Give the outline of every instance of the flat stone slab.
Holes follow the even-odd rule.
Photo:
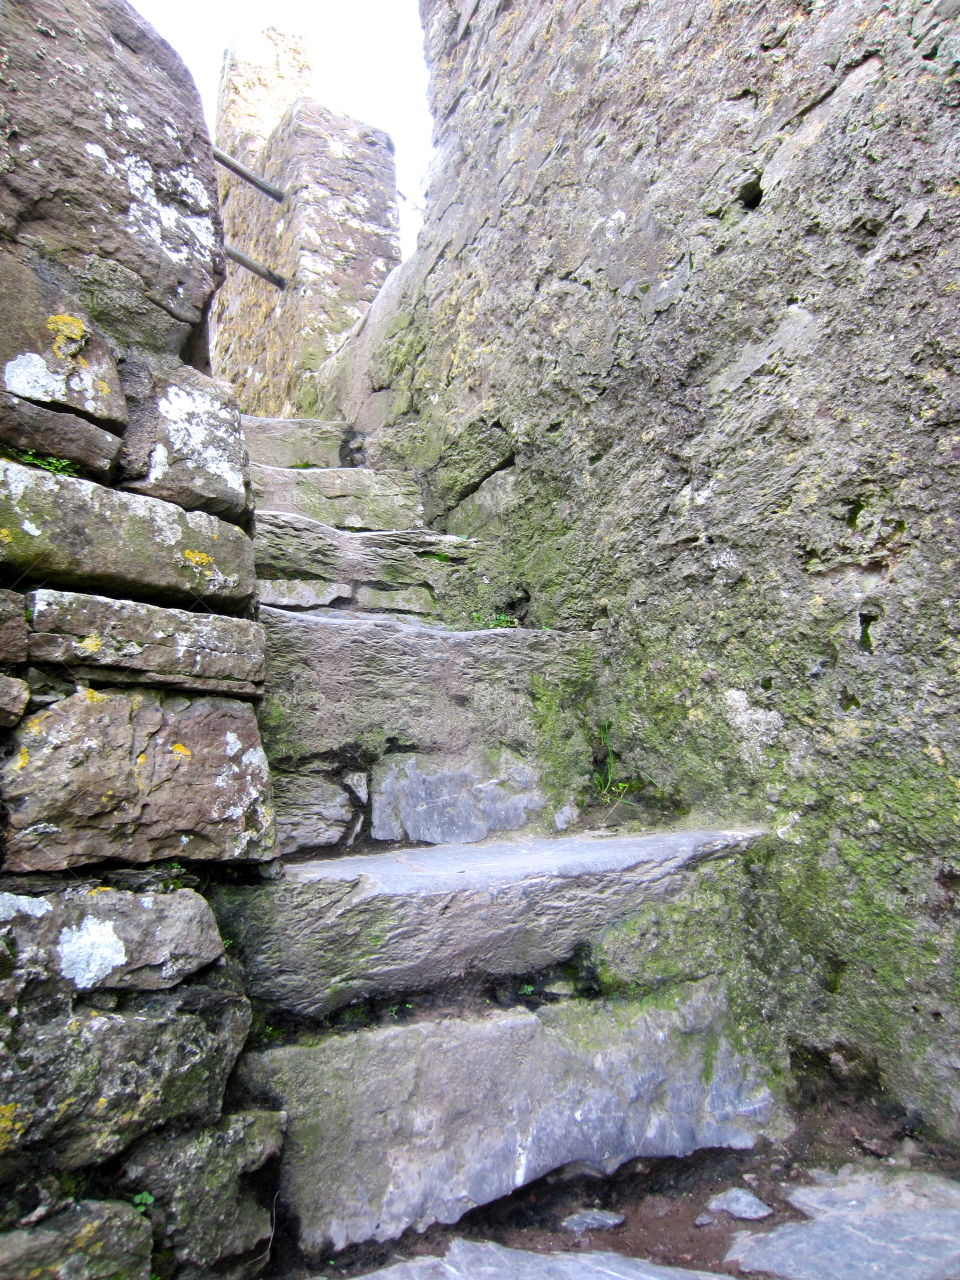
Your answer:
[[[775,1211],[747,1188],[733,1187],[709,1199],[707,1208],[714,1213],[724,1212],[735,1218],[745,1220],[760,1220],[769,1216]]]
[[[702,1147],[749,1147],[777,1116],[774,1101],[758,1063],[734,1047],[724,1033],[727,1003],[717,982],[686,984],[673,1002],[569,1000],[540,1008],[393,1025],[245,1054],[238,1065],[238,1086],[257,1104],[288,1111],[288,1137],[281,1163],[279,1199],[289,1221],[298,1223],[297,1244],[310,1262],[356,1241],[394,1239],[408,1228],[455,1221],[472,1208],[490,1202],[560,1166],[581,1160],[609,1173],[631,1158],[687,1154]]]
[[[280,419],[240,415],[250,462],[270,467],[291,468],[313,467],[338,468],[343,460],[341,454],[352,429],[344,422],[327,422],[311,419]]]
[[[172,602],[205,600],[236,607],[250,601],[254,587],[252,542],[239,528],[204,512],[188,511],[156,498],[111,490],[91,481],[57,475],[0,459],[0,564],[20,578],[73,588],[102,589],[138,598],[151,597]]]
[[[811,1218],[810,1222],[786,1224],[762,1235],[738,1234],[725,1262],[736,1263],[745,1274],[764,1273],[786,1280],[955,1280],[960,1273],[960,1182],[925,1173],[873,1171],[852,1174],[849,1167],[835,1176],[823,1175],[819,1186],[796,1188],[787,1195],[788,1202]]]
[[[249,992],[277,1008],[306,1016],[321,1016],[362,996],[437,988],[465,976],[523,974],[561,962],[612,922],[627,917],[653,896],[664,895],[701,862],[741,851],[761,834],[758,830],[680,832],[629,838],[564,837],[412,849],[394,853],[341,857],[287,865],[285,879],[256,886],[216,886],[210,899],[226,933],[237,941],[244,956]]]
[[[257,507],[326,523],[338,528],[362,530],[404,530],[423,525],[423,510],[419,485],[409,473],[395,471],[374,471],[370,469],[349,467],[299,469],[272,467],[255,464],[250,469]]]
[[[384,1280],[717,1280],[717,1274],[663,1266],[607,1252],[539,1253],[511,1249],[492,1243],[456,1239],[443,1258],[421,1257],[364,1274]]]
[[[29,658],[35,662],[54,662],[89,668],[116,668],[139,673],[139,678],[175,684],[178,677],[189,677],[195,687],[208,681],[216,692],[225,692],[238,685],[238,692],[253,693],[264,677],[265,635],[261,624],[243,619],[171,609],[130,601],[44,589],[27,594],[27,608],[32,630],[29,640]],[[108,673],[100,672],[100,679],[109,679]]]
[[[120,437],[74,414],[53,410],[0,391],[0,440],[18,449],[67,460],[77,465],[93,478],[104,479],[109,475],[116,461],[121,445]]]

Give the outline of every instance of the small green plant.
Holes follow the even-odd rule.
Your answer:
[[[471,617],[479,629],[515,628],[519,626],[519,620],[511,615],[504,612],[498,612],[492,615],[479,611],[471,613]]]
[[[23,464],[45,470],[53,474],[75,477],[79,476],[80,472],[76,464],[65,458],[39,453],[33,450],[22,450],[8,446],[5,451],[6,455],[12,460]]]
[[[156,1202],[156,1197],[148,1191],[144,1190],[136,1193],[131,1197],[131,1202],[137,1209],[141,1213],[146,1213],[147,1209]]]
[[[534,985],[529,983],[524,983],[517,989],[520,996],[531,996],[535,994],[536,989]]]
[[[593,775],[593,783],[596,797],[600,803],[613,803],[615,808],[621,804],[629,794],[642,789],[642,784],[633,779],[623,779],[619,777],[620,762],[610,743],[611,724],[608,720],[600,724],[597,735],[599,749]]]

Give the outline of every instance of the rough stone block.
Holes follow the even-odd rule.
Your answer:
[[[371,785],[371,833],[372,839],[436,844],[479,841],[496,832],[519,830],[548,804],[535,770],[506,750],[496,755],[447,763],[417,756],[389,757],[374,770]]]
[[[130,423],[124,436],[121,460],[124,489],[170,501],[188,510],[199,509],[232,520],[241,520],[250,506],[246,472],[246,449],[235,396],[228,384],[214,380],[187,366],[159,369],[140,364],[133,373],[125,369],[125,382],[131,397]]]
[[[348,425],[340,422],[325,422],[313,419],[286,419],[264,418],[242,415],[241,420],[250,461],[267,467],[296,468],[311,467],[336,468],[341,466],[341,455],[350,432]]]
[[[118,668],[139,673],[139,678],[160,681],[181,676],[215,679],[219,688],[226,692],[232,682],[250,690],[264,679],[265,637],[261,624],[248,620],[160,607],[110,598],[44,589],[28,594],[27,604],[32,630],[29,641],[29,660],[75,666]],[[110,676],[101,671],[101,680]]]
[[[0,662],[7,664],[16,664],[27,661],[28,653],[28,628],[26,620],[26,601],[23,595],[14,591],[0,590]]]
[[[32,1227],[0,1234],[0,1280],[61,1280],[68,1276],[73,1280],[149,1280],[152,1249],[152,1236],[149,1222],[133,1205],[115,1201],[82,1201]]]
[[[356,605],[360,609],[372,612],[404,613],[417,615],[428,616],[436,614],[436,606],[431,592],[426,587],[399,587],[395,589],[360,585],[356,592]]]
[[[282,580],[257,580],[257,595],[259,603],[264,606],[301,611],[308,611],[328,606],[337,601],[353,600],[353,590],[350,584],[326,582],[318,579],[306,580]]]
[[[10,1006],[32,991],[155,990],[171,987],[225,953],[215,919],[205,899],[192,890],[139,894],[121,890],[77,888],[38,897],[0,891],[0,935],[9,941],[8,950],[13,958],[12,968],[0,981],[0,991]]]
[[[0,460],[0,563],[21,577],[66,586],[183,601],[210,600],[222,605],[239,606],[250,600],[254,587],[252,542],[237,528],[203,512],[188,512],[158,499],[112,491],[90,481],[60,476]]]
[[[281,1166],[280,1200],[298,1226],[298,1245],[310,1258],[357,1241],[393,1239],[409,1228],[456,1221],[475,1206],[488,1203],[564,1164],[581,1160],[609,1172],[633,1157],[683,1155],[705,1146],[749,1147],[775,1118],[774,1101],[757,1064],[732,1046],[723,1031],[725,1003],[715,987],[705,982],[686,989],[669,1008],[640,1003],[565,1002],[532,1011],[499,1011],[484,1017],[428,1021],[334,1036],[313,1046],[277,1048],[245,1055],[238,1064],[239,1084],[254,1098],[288,1110],[287,1140]]]
[[[92,478],[102,480],[110,475],[121,446],[119,437],[74,414],[46,409],[41,406],[8,394],[0,393],[0,441],[24,451],[30,451],[76,464]]]
[[[156,1198],[149,1215],[159,1232],[159,1247],[171,1251],[176,1262],[185,1268],[215,1268],[218,1274],[241,1255],[260,1254],[258,1262],[247,1257],[242,1276],[253,1278],[267,1266],[273,1223],[270,1208],[259,1203],[247,1177],[281,1152],[286,1115],[272,1112],[240,1112],[226,1116],[214,1126],[187,1134],[161,1134],[142,1141],[125,1157],[121,1185],[128,1194],[146,1190]]]
[[[335,784],[313,775],[286,775],[276,772],[273,776],[273,796],[276,815],[277,840],[276,853],[283,857],[300,856],[318,848],[335,844],[344,838],[359,817],[347,791]]]
[[[316,860],[287,866],[284,880],[257,886],[217,886],[211,899],[223,929],[241,945],[249,992],[260,1000],[301,1017],[321,1017],[355,999],[443,987],[462,978],[530,973],[566,961],[581,945],[590,944],[612,923],[671,892],[703,862],[737,853],[757,839],[758,831],[693,831],[641,837],[524,839],[475,847],[454,846]]]
[[[98,692],[88,688],[54,704],[23,722],[14,732],[12,753],[1,768],[6,808],[6,870],[58,869],[111,857],[135,863],[165,858],[263,860],[273,856],[273,819],[268,803],[269,777],[253,711],[247,704],[227,699],[165,696],[150,690]]]
[[[0,727],[10,727],[16,724],[21,718],[29,702],[31,692],[29,684],[23,680],[0,674]]]
[[[423,513],[419,485],[411,475],[397,471],[372,471],[366,468],[315,468],[300,470],[255,465],[250,468],[257,508],[322,522],[345,530],[405,530],[423,525]]]

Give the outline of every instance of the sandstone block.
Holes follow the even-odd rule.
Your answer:
[[[134,373],[124,372],[131,394],[130,423],[124,436],[121,460],[124,489],[170,501],[188,510],[200,509],[236,522],[244,516],[249,505],[245,443],[233,389],[189,367],[158,368],[140,364]]]
[[[24,595],[13,591],[0,590],[0,662],[7,664],[15,664],[27,661],[28,649],[28,629],[25,613],[26,604]]]
[[[223,946],[213,913],[204,898],[189,888],[166,893],[137,894],[120,890],[78,888],[39,897],[0,891],[0,935],[7,940],[13,968],[0,981],[0,990],[10,1006],[33,991],[150,990],[169,988],[223,955]]]
[[[568,960],[580,946],[592,944],[610,924],[667,895],[703,862],[735,854],[747,847],[760,833],[747,831],[694,831],[642,837],[523,839],[474,847],[450,846],[316,860],[287,866],[283,881],[256,886],[217,886],[211,900],[223,928],[241,946],[249,992],[272,1006],[305,1017],[321,1017],[355,999],[443,987],[462,978],[530,973]]]
[[[118,668],[139,674],[139,678],[162,683],[183,676],[214,679],[225,692],[233,682],[250,691],[264,679],[265,637],[261,624],[248,620],[161,607],[110,598],[44,589],[28,594],[27,604],[32,630],[29,641],[29,657],[33,662],[53,662],[72,666]],[[99,678],[109,679],[105,671]]]
[[[16,678],[0,675],[0,727],[11,727],[20,720],[29,702],[30,696],[30,687],[27,682]]]
[[[152,1249],[151,1225],[131,1204],[114,1201],[87,1201],[80,1202],[32,1227],[0,1234],[0,1280],[60,1280],[69,1275],[72,1280],[149,1280]]]
[[[273,856],[273,818],[268,804],[269,776],[252,708],[230,699],[165,696],[150,690],[98,692],[87,688],[30,717],[15,730],[12,754],[1,769],[6,807],[7,871],[50,870],[111,858],[137,863],[166,858],[263,860]]]
[[[291,468],[315,467],[336,468],[341,466],[341,455],[350,432],[348,425],[341,422],[325,422],[313,419],[264,418],[242,415],[241,419],[250,462],[270,467]]]
[[[724,1001],[716,988],[707,983],[691,986],[669,1007],[624,1003],[564,1002],[533,1011],[499,1011],[488,1016],[415,1023],[332,1037],[312,1047],[283,1047],[244,1055],[239,1065],[239,1083],[251,1096],[288,1110],[288,1135],[281,1166],[280,1199],[298,1225],[298,1244],[308,1257],[358,1241],[393,1239],[409,1228],[456,1221],[473,1206],[488,1203],[564,1164],[582,1160],[609,1172],[633,1157],[683,1155],[703,1146],[749,1147],[774,1119],[774,1101],[757,1064],[732,1046],[723,1031]]]
[[[0,392],[0,440],[18,449],[69,461],[77,465],[92,478],[102,480],[110,476],[122,442],[117,436],[76,415],[60,411],[55,412],[16,396]]]
[[[60,476],[0,460],[0,563],[20,576],[61,585],[183,601],[208,600],[235,607],[249,601],[254,587],[252,543],[239,529],[203,512],[185,512],[170,503],[143,496],[116,492],[85,480]]]
[[[423,514],[419,486],[413,476],[397,471],[372,471],[366,468],[313,468],[301,470],[255,465],[250,468],[257,508],[313,520],[347,530],[407,530],[423,525]]]
[[[344,788],[313,775],[289,775],[274,773],[272,778],[277,834],[276,853],[282,857],[299,856],[321,847],[335,844],[344,838],[360,817]]]
[[[172,1251],[175,1261],[188,1270],[216,1268],[219,1275],[232,1259],[259,1252],[259,1265],[248,1258],[242,1276],[253,1278],[267,1266],[273,1224],[271,1212],[259,1202],[247,1177],[281,1152],[286,1116],[272,1112],[242,1112],[227,1116],[211,1127],[184,1134],[160,1134],[143,1140],[125,1158],[121,1184],[128,1193],[147,1190],[156,1198],[149,1215],[159,1232],[159,1247]]]

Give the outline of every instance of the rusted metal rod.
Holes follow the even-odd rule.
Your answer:
[[[284,191],[262,178],[233,157],[216,146],[212,146],[213,154],[216,161],[270,197],[278,202],[283,202],[287,196]]]
[[[285,278],[236,249],[229,245],[224,245],[225,253],[228,259],[259,277],[280,290],[285,290],[287,282]]]

